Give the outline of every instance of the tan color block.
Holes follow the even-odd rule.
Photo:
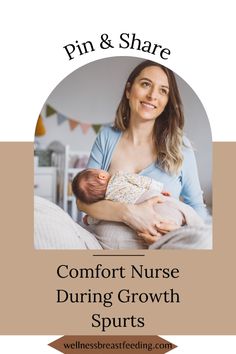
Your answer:
[[[235,273],[235,257],[236,241],[234,224],[236,192],[235,186],[236,176],[236,143],[213,143],[213,185],[214,249],[210,251],[178,251],[177,250],[130,252],[133,256],[126,257],[127,252],[109,252],[113,257],[105,257],[106,251],[43,251],[35,250],[33,244],[33,143],[0,143],[1,177],[1,248],[0,252],[1,270],[0,334],[39,334],[98,335],[102,334],[100,329],[92,326],[91,316],[95,313],[108,318],[133,316],[145,318],[145,327],[108,328],[104,334],[115,335],[176,334],[236,334],[235,317],[235,300],[236,296]],[[108,279],[59,279],[56,272],[59,264],[67,264],[73,267],[92,267],[101,262],[104,267],[119,267],[123,265],[129,273],[131,264],[142,264],[146,267],[168,267],[179,268],[181,276],[177,279]],[[108,309],[101,304],[56,303],[56,291],[60,288],[70,291],[98,291],[103,292],[114,291],[114,305]],[[132,292],[155,292],[173,289],[180,294],[180,303],[118,303],[115,299],[117,292],[125,287]]]

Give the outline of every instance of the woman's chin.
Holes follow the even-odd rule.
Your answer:
[[[140,122],[153,122],[154,123],[156,119],[157,118],[149,115],[144,115],[140,117]]]
[[[145,114],[140,114],[136,115],[136,117],[131,118],[131,122],[132,120],[135,124],[142,123],[152,123],[150,122],[154,123],[157,117],[152,115],[149,114],[151,113],[143,113]]]

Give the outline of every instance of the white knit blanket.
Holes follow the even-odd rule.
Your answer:
[[[212,249],[212,229],[211,225],[203,225],[199,227],[194,227],[184,226],[177,230],[168,233],[160,238],[160,239],[150,246],[150,249]]]
[[[36,249],[100,249],[102,248],[94,236],[75,222],[73,220],[67,213],[55,204],[43,198],[35,196],[34,199],[34,245]]]

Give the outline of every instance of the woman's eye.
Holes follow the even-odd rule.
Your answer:
[[[142,82],[141,85],[143,87],[149,87],[150,85],[150,83],[148,82]]]
[[[164,88],[161,88],[160,91],[161,94],[164,95],[168,95],[168,90]]]

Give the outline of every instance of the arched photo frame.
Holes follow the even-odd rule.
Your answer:
[[[116,109],[120,100],[127,77],[134,67],[145,59],[130,57],[111,57],[92,62],[81,67],[73,72],[61,81],[48,97],[40,113],[36,128],[35,147],[35,194],[62,208],[66,212],[70,225],[73,221],[81,227],[81,214],[78,210],[71,188],[72,179],[78,171],[85,168],[92,146],[101,127],[111,124],[114,120]],[[183,104],[185,120],[184,133],[190,141],[196,157],[200,182],[203,193],[204,201],[207,207],[209,217],[206,223],[211,223],[212,199],[212,141],[210,125],[204,108],[200,100],[192,88],[179,76],[175,73],[176,78]],[[96,243],[78,245],[71,240],[67,246],[63,237],[62,245],[50,243],[50,248],[100,248]],[[48,247],[38,239],[42,237],[36,232],[36,233],[35,248]],[[70,233],[64,222],[60,229],[60,234],[63,228],[64,234]],[[35,226],[37,232],[40,223],[36,216]]]

